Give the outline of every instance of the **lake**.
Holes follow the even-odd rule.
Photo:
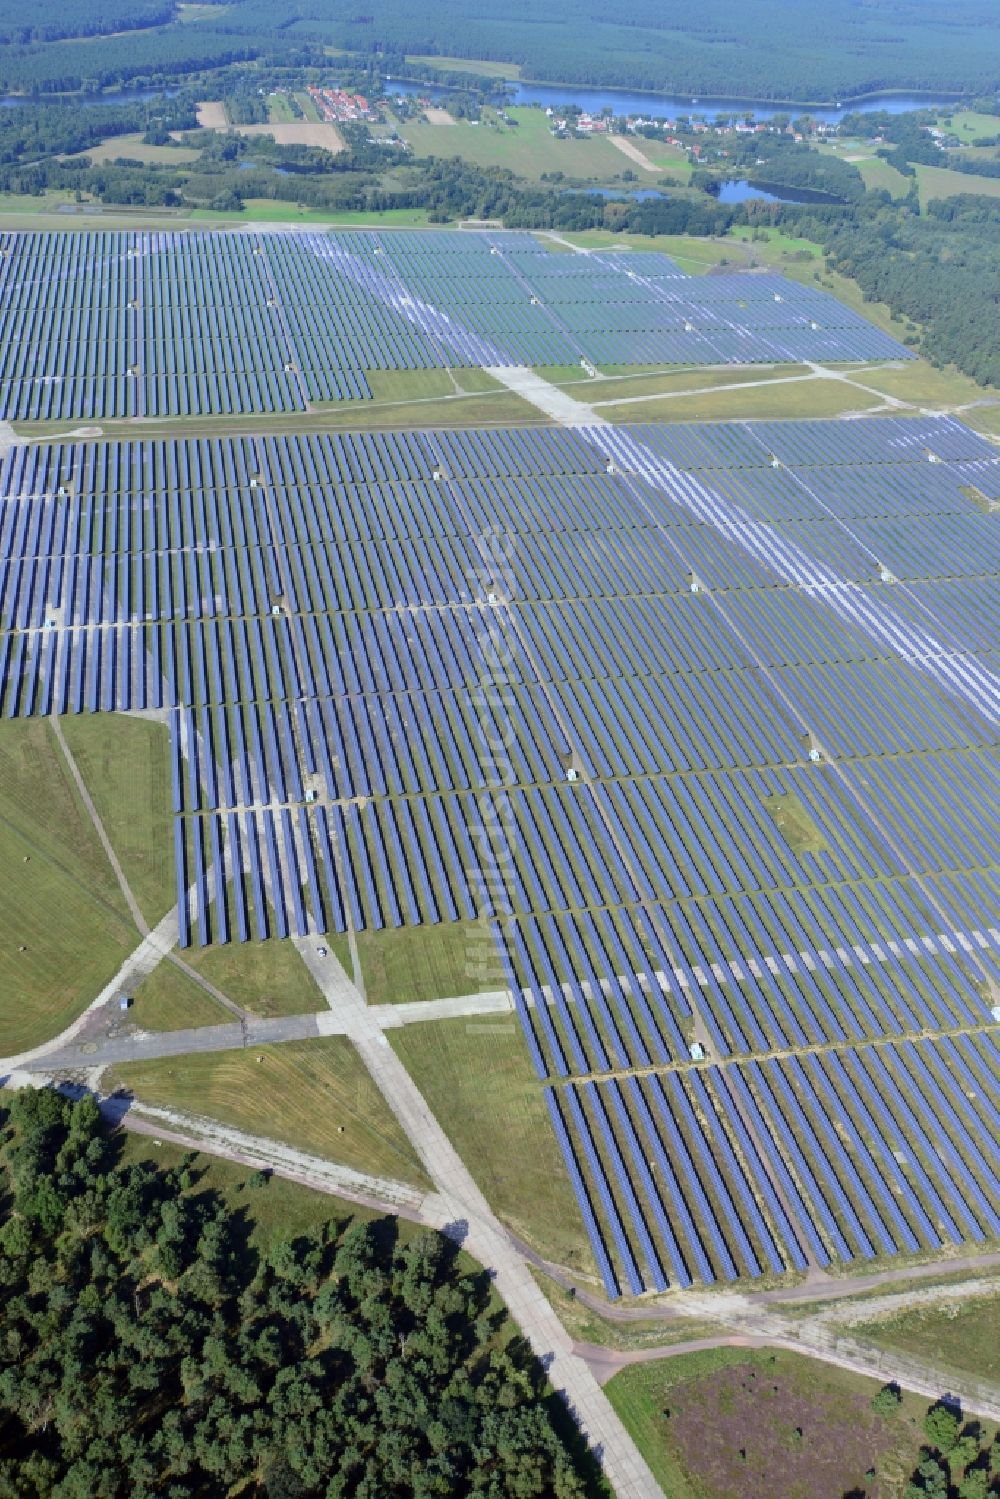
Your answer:
[[[510,83],[507,98],[515,104],[534,104],[555,108],[574,105],[595,115],[608,106],[617,115],[642,115],[648,118],[669,118],[693,112],[711,118],[718,114],[742,116],[751,113],[759,120],[767,120],[778,114],[807,114],[819,121],[838,124],[847,113],[885,111],[895,114],[921,108],[943,109],[956,107],[956,97],[897,94],[880,95],[840,106],[811,109],[762,101],[705,98],[694,101],[691,96],[656,95],[625,90],[570,87],[540,84]],[[386,94],[441,96],[449,91],[438,87],[387,77]]]
[[[715,196],[720,203],[733,204],[751,201],[798,204],[841,204],[843,200],[820,191],[801,188],[794,188],[768,183],[753,183],[746,179],[736,179],[723,182]]]

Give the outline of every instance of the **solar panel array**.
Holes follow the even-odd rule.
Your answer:
[[[0,420],[84,419],[301,410],[315,403],[370,398],[369,371],[442,367],[591,364],[847,361],[910,357],[906,349],[826,293],[772,276],[682,276],[665,256],[551,253],[529,234],[437,233],[41,233],[0,235]]]
[[[987,443],[951,418],[314,436],[14,447],[0,463],[0,707],[4,715],[161,709],[169,726],[182,941],[202,943],[489,917],[608,1292],[710,1282],[997,1236],[998,892],[1000,549],[995,518],[975,497],[997,491],[1000,463]]]

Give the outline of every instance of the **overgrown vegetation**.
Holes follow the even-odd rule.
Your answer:
[[[924,1420],[925,1445],[921,1448],[920,1459],[904,1494],[904,1499],[967,1499],[987,1499],[987,1495],[1000,1493],[1000,1441],[989,1443],[978,1422],[964,1423],[959,1406],[941,1400],[929,1408]]]
[[[0,1236],[0,1493],[77,1499],[182,1499],[238,1492],[249,1499],[304,1499],[315,1494],[363,1499],[440,1495],[575,1498],[586,1491],[548,1413],[542,1372],[492,1297],[486,1275],[464,1269],[454,1245],[435,1233],[398,1245],[391,1220],[340,1229],[332,1222],[261,1252],[251,1247],[248,1223],[211,1191],[197,1191],[190,1158],[170,1169],[118,1159],[118,1137],[104,1134],[95,1101],[26,1090],[12,1097],[4,1153],[5,1218]]]

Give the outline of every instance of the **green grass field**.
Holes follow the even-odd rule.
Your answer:
[[[756,418],[819,417],[871,409],[879,405],[879,400],[847,383],[820,378],[808,378],[793,383],[760,381],[743,388],[722,388],[702,394],[660,398],[640,403],[602,406],[601,412],[608,420],[625,422],[648,421],[739,420]]]
[[[123,158],[148,164],[164,164],[179,167],[198,160],[199,151],[180,145],[144,145],[141,134],[135,133],[111,137],[83,151],[67,156],[65,160],[74,160],[88,156],[96,166],[119,158]]]
[[[939,126],[958,137],[963,143],[971,144],[974,139],[993,136],[1000,134],[1000,117],[970,110],[959,110],[952,114],[940,117],[937,122]]]
[[[47,1041],[72,1021],[103,988],[139,939],[104,851],[81,803],[49,722],[36,718],[5,722],[0,727],[0,985],[0,1052],[11,1054]]]
[[[812,241],[773,229],[764,230],[765,238],[754,239],[751,226],[736,226],[727,235],[708,238],[686,235],[649,235],[616,234],[608,230],[568,232],[561,237],[581,249],[649,250],[665,254],[674,260],[687,274],[701,274],[725,262],[735,268],[751,265],[766,265],[791,273],[793,266],[800,280],[808,270],[809,277],[821,262],[822,248]]]
[[[287,95],[283,93],[274,93],[267,96],[266,105],[269,122],[282,123],[291,122],[296,118],[291,109]]]
[[[319,111],[310,94],[304,89],[295,93],[295,99],[302,109],[305,120],[311,122],[319,122],[321,118]]]
[[[437,1021],[389,1032],[390,1041],[496,1213],[517,1233],[548,1258],[578,1273],[594,1276],[595,1270],[587,1237],[555,1139],[538,1082],[518,1022],[513,1015],[481,1019]]]
[[[442,369],[418,369],[414,370],[390,370],[365,372],[375,402],[407,401],[448,397],[456,394],[456,383],[449,371]]]
[[[185,950],[182,954],[185,961],[203,977],[241,1007],[264,1017],[316,1012],[326,1008],[325,1000],[308,970],[290,940],[272,939],[264,942],[237,943]],[[220,1010],[218,1019],[232,1018]]]
[[[979,408],[963,413],[963,420],[985,435],[990,436],[1000,437],[1000,405],[991,405]]]
[[[904,175],[879,156],[856,163],[867,189],[871,191],[882,190],[887,191],[893,199],[898,199],[907,196],[912,180]]]
[[[563,172],[568,179],[603,184],[620,183],[622,172],[631,165],[627,157],[605,138],[557,140],[552,134],[550,122],[542,109],[521,108],[508,111],[517,125],[500,124],[494,110],[483,110],[483,122],[475,125],[461,119],[455,125],[427,124],[410,119],[399,126],[400,135],[411,143],[415,156],[434,156],[446,159],[456,156],[481,167],[506,167],[524,178],[537,180],[543,172]]]
[[[442,55],[412,55],[407,56],[406,61],[446,71],[473,73],[488,77],[520,79],[522,67],[517,63],[499,62]],[[391,93],[391,87],[387,92]]]
[[[1000,178],[993,178],[956,171],[948,168],[917,164],[916,169],[921,207],[925,208],[930,201],[966,194],[981,196],[1000,197]]]
[[[131,888],[148,923],[154,926],[176,901],[167,725],[120,714],[64,716],[60,726]]]
[[[141,1030],[165,1031],[214,1025],[232,1021],[232,1015],[172,962],[163,961],[133,991],[129,1020]]]
[[[992,393],[953,367],[936,369],[922,358],[896,367],[876,367],[860,376],[864,384],[902,399],[929,406],[955,406],[991,398]]]
[[[111,1069],[107,1085],[131,1092],[141,1101],[208,1117],[260,1136],[268,1137],[364,1172],[405,1180],[419,1186],[428,1185],[422,1167],[349,1041],[339,1036],[236,1052],[193,1055],[131,1064]]]
[[[656,395],[696,388],[716,387],[723,388],[734,383],[766,381],[799,374],[808,373],[803,366],[779,366],[700,369],[696,368],[672,369],[658,373],[631,377],[625,375],[588,381],[585,387],[575,392],[578,398],[589,403]]]
[[[363,931],[356,936],[366,997],[370,1004],[415,1002],[502,989],[506,987],[490,928],[482,922],[446,922],[436,926],[389,928],[377,933]]]
[[[67,190],[48,189],[36,195],[0,193],[0,219],[8,214],[19,218],[24,215],[31,215],[55,212],[60,206],[73,203],[73,194]],[[66,223],[61,216],[52,227],[66,227]],[[14,227],[22,227],[16,223]]]
[[[856,1326],[853,1331],[866,1342],[875,1342],[884,1347],[925,1358],[932,1348],[936,1361],[954,1370],[984,1381],[996,1381],[1000,1376],[1000,1296],[994,1294],[936,1306],[918,1307],[890,1319]]]
[[[311,210],[299,207],[292,203],[268,199],[247,198],[243,212],[218,212],[207,208],[191,210],[189,216],[194,221],[217,223],[221,226],[249,221],[282,223],[295,222],[364,227],[425,227],[428,222],[426,209],[391,209],[378,213],[344,210]]]
[[[415,428],[538,425],[546,420],[537,408],[512,392],[501,387],[457,398],[438,398],[404,402],[345,402],[318,406],[310,412],[151,419],[142,422],[142,439],[225,436],[244,434],[410,429]],[[55,438],[66,433],[67,422],[17,423],[18,433],[37,439]],[[101,421],[105,439],[124,441],[136,438],[136,426],[130,419]],[[476,383],[474,372],[461,371],[460,380]]]

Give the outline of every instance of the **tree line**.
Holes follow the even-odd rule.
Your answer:
[[[903,1495],[903,1499],[987,1499],[1000,1493],[1000,1433],[990,1439],[978,1420],[963,1421],[959,1403],[948,1399],[937,1401],[927,1409],[923,1422],[924,1442],[921,1447],[918,1462]],[[881,1417],[890,1418],[898,1411],[902,1396],[897,1384],[887,1384],[873,1397],[872,1407]]]
[[[261,1252],[252,1246],[248,1217],[199,1185],[194,1156],[172,1169],[122,1160],[120,1136],[105,1130],[92,1097],[72,1102],[51,1089],[13,1095],[2,1140],[3,1217],[0,1244],[0,1493],[72,1499],[210,1499],[235,1490],[247,1499],[433,1499],[581,1499],[588,1489],[557,1426],[562,1418],[546,1397],[544,1374],[497,1304],[484,1273],[463,1264],[454,1244],[431,1232],[400,1243],[393,1220],[345,1225],[332,1222]],[[246,1185],[247,1194],[269,1190],[260,1173]]]

